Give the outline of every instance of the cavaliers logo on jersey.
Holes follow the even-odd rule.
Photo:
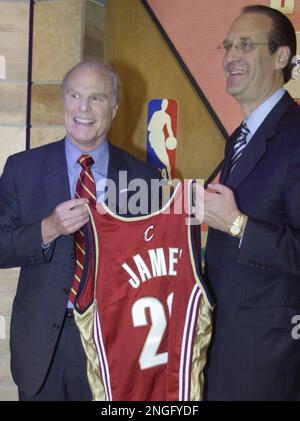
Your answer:
[[[151,225],[145,230],[144,235],[144,240],[147,242],[151,241],[154,236],[154,225]]]

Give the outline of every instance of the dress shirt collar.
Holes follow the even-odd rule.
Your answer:
[[[250,132],[247,136],[247,143],[248,143],[259,127],[270,112],[280,100],[286,92],[284,88],[281,87],[269,97],[252,112],[249,117],[244,120],[249,128]]]
[[[103,177],[107,177],[108,164],[109,158],[109,152],[108,141],[106,140],[97,148],[95,150],[87,152],[80,149],[69,140],[68,136],[66,136],[65,141],[65,148],[68,171],[72,174],[77,170],[79,165],[77,162],[78,159],[82,154],[87,153],[93,157],[95,163],[91,166],[91,170],[94,171]]]

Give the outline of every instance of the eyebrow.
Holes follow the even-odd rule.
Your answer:
[[[96,92],[96,91],[89,94],[89,97],[95,96],[99,96],[104,98],[108,98],[108,95],[106,93]],[[74,88],[67,88],[66,91],[68,93],[78,93],[80,96],[80,93],[78,89]]]
[[[242,41],[246,41],[251,40],[253,39],[249,36],[247,37],[240,37],[239,40]],[[223,42],[231,42],[227,37]]]
[[[92,93],[88,96],[99,96],[104,98],[108,98],[108,95],[105,93],[101,93],[97,92],[99,93],[93,92],[95,93]]]

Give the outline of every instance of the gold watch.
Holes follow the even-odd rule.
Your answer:
[[[242,231],[242,227],[245,217],[245,215],[241,214],[240,213],[228,227],[228,234],[234,237],[238,237],[241,233]]]

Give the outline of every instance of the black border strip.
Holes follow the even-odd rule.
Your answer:
[[[27,101],[26,124],[26,150],[30,149],[30,142],[31,120],[31,102],[32,80],[32,65],[33,43],[33,30],[34,8],[34,0],[30,0],[29,13],[29,30],[28,53],[28,61],[27,84]]]
[[[223,159],[220,163],[215,169],[205,182],[204,185],[205,188],[207,188],[207,185],[213,181],[213,180],[218,174],[221,170],[223,162]]]
[[[192,85],[198,95],[202,101],[218,127],[227,142],[229,137],[228,133],[217,115],[197,82],[190,71],[179,53],[170,39],[156,16],[147,1],[148,0],[140,0],[146,10],[157,27],[159,31],[169,47],[180,66]]]

